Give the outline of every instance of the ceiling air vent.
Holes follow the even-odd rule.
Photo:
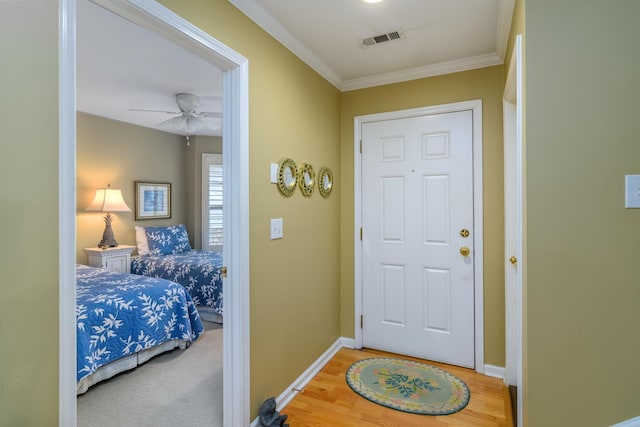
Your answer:
[[[400,31],[394,31],[366,38],[362,40],[361,45],[366,48],[369,47],[374,46],[388,42],[401,39],[405,37],[404,33]]]

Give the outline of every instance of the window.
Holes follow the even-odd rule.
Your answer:
[[[221,251],[223,243],[223,176],[222,155],[204,153],[203,158],[203,221],[202,228],[203,236],[202,245],[204,250],[212,250]]]

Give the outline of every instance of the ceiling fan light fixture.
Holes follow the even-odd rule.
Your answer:
[[[223,113],[215,112],[200,112],[198,109],[200,102],[198,96],[186,93],[180,93],[175,95],[175,99],[180,111],[144,110],[135,109],[131,111],[139,111],[154,112],[158,113],[162,112],[170,114],[176,114],[178,115],[155,125],[162,130],[183,135],[207,134],[208,131],[215,131],[222,128],[221,118]]]
[[[165,129],[169,131],[175,130],[177,131],[184,132],[186,128],[186,121],[185,116],[181,115],[164,121],[158,124],[158,127]]]
[[[191,116],[185,113],[179,116],[169,119],[158,124],[158,126],[169,131],[176,131],[188,135],[192,135],[202,131],[211,131],[220,129],[221,127],[215,118],[207,117],[199,117]]]
[[[192,134],[200,131],[207,130],[208,128],[203,122],[200,118],[188,118],[185,122],[185,130],[188,134]]]

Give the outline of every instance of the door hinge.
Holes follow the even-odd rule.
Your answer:
[[[226,266],[222,266],[220,270],[220,277],[222,278],[226,278],[227,276],[227,268]]]
[[[360,318],[360,328],[363,329],[363,315],[361,315]]]
[[[360,140],[359,151],[361,155],[362,153],[362,140]]]
[[[360,231],[360,239],[362,242],[363,238],[363,229],[361,226]]]

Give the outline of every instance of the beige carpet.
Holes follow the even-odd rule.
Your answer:
[[[133,370],[122,373],[108,380],[91,387],[88,392],[77,397],[77,427],[107,427],[151,426],[155,427],[174,426],[222,426],[223,373],[222,368],[222,325],[204,321],[206,332],[186,350],[177,349],[154,358]]]

